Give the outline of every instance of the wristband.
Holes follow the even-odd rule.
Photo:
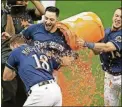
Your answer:
[[[95,44],[91,42],[86,42],[85,40],[84,47],[88,47],[89,49],[93,49],[95,45]]]

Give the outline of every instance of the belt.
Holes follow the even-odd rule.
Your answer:
[[[43,81],[32,86],[28,92],[28,96],[29,95],[33,92],[32,91],[35,87],[39,87],[44,85],[54,83],[55,82],[52,78],[51,80]]]
[[[107,72],[110,74],[114,76],[117,76],[122,75],[122,71],[118,72],[113,72],[108,70]]]

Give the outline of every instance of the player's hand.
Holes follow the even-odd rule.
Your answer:
[[[86,41],[80,38],[78,38],[76,42],[77,42],[78,47],[81,48],[84,46],[85,42]]]
[[[5,40],[12,37],[10,36],[12,35],[8,35],[10,34],[6,32],[2,32],[2,39]]]

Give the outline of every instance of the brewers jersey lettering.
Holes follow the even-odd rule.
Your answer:
[[[27,92],[30,88],[31,87],[36,84],[42,81],[50,80],[53,79],[52,73],[54,69],[57,69],[60,65],[61,64],[57,63],[55,59],[51,57],[49,57],[45,54],[46,52],[46,50],[41,51],[39,52],[37,48],[30,46],[29,46],[25,44],[26,45],[23,45],[13,50],[10,55],[7,62],[6,61],[6,66],[15,71],[17,71],[17,72],[24,83],[26,87]]]

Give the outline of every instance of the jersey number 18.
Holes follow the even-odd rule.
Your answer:
[[[50,70],[49,63],[48,65],[48,60],[47,56],[43,55],[42,56],[41,54],[39,59],[35,53],[34,55],[31,56],[35,59],[35,60],[37,67],[36,65],[36,69],[44,69],[48,71]]]

